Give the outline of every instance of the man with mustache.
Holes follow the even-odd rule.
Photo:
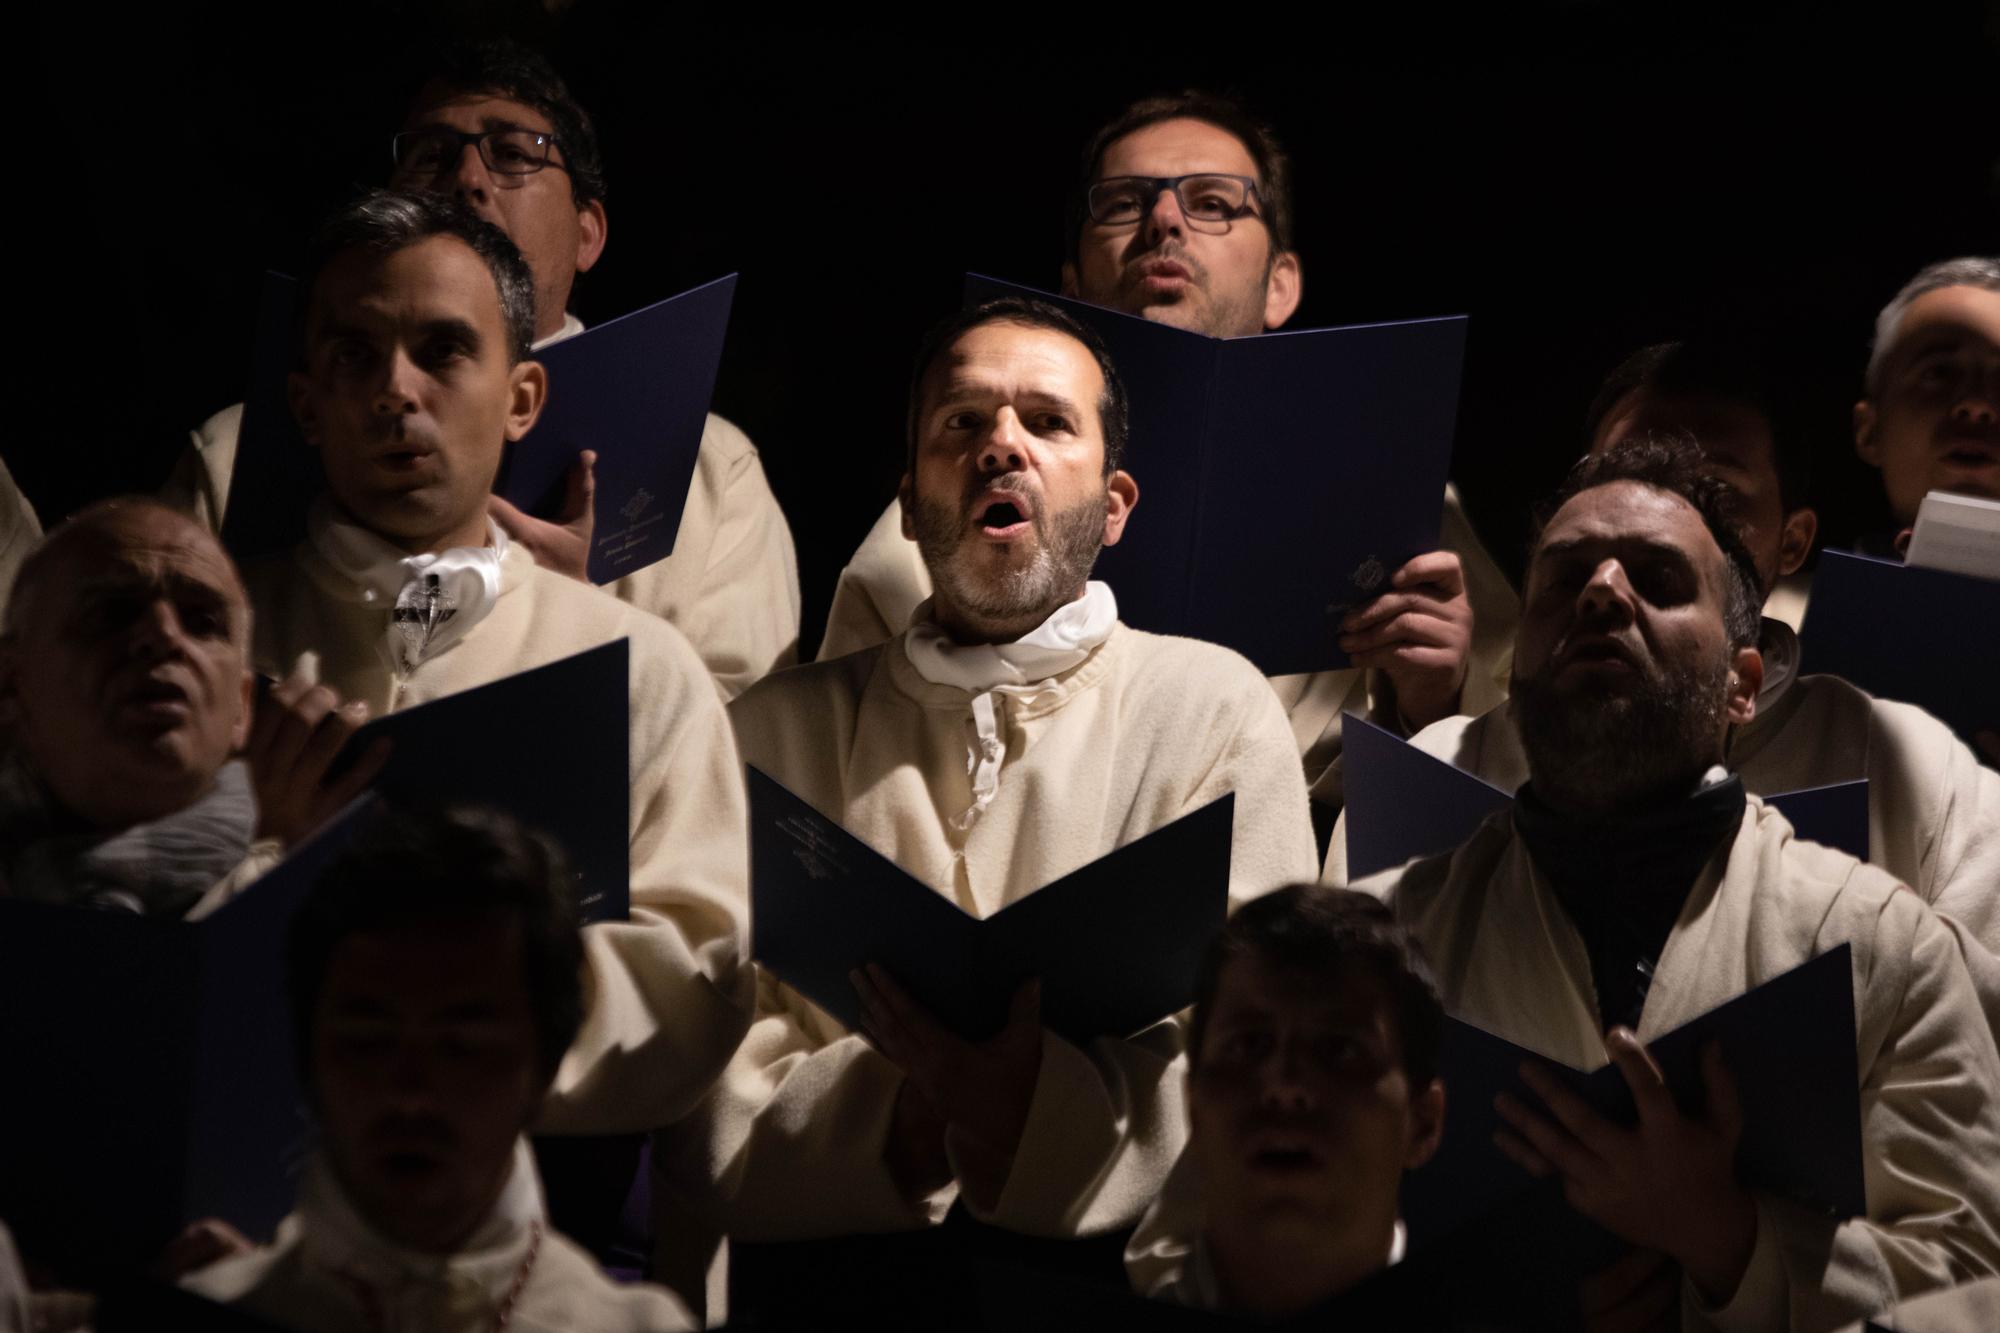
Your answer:
[[[543,367],[528,358],[535,296],[527,265],[507,237],[446,196],[373,191],[336,213],[316,236],[302,282],[301,364],[290,380],[293,410],[326,478],[302,544],[245,570],[257,616],[253,660],[274,678],[300,664],[282,688],[290,712],[325,717],[343,698],[379,717],[625,638],[630,643],[630,922],[598,923],[585,932],[591,1004],[577,1050],[563,1066],[543,1114],[551,1132],[635,1132],[671,1121],[696,1100],[737,1043],[750,1011],[750,977],[739,961],[746,889],[746,815],[738,759],[725,714],[700,660],[675,628],[601,591],[538,566],[490,517],[487,502],[504,445],[532,427],[548,389]]]
[[[1533,1173],[1560,1175],[1570,1204],[1636,1248],[1611,1281],[1591,1284],[1590,1319],[1655,1319],[1678,1303],[1693,1327],[1826,1329],[1921,1292],[2000,1270],[2000,1062],[1952,929],[1886,872],[1793,836],[1788,824],[1723,767],[1726,733],[1753,720],[1765,667],[1756,646],[1761,588],[1718,481],[1704,473],[1696,450],[1627,443],[1581,461],[1549,506],[1531,556],[1511,691],[1529,776],[1509,814],[1489,819],[1466,845],[1357,885],[1386,898],[1432,959],[1448,1012],[1576,1068],[1620,1064],[1641,1112],[1636,1129],[1615,1128],[1543,1078],[1529,1080],[1545,1107],[1505,1103],[1502,1148]],[[1711,1051],[1703,1069],[1709,1108],[1697,1117],[1677,1110],[1642,1044],[1842,943],[1852,947],[1858,1071],[1860,1110],[1868,1213],[1841,1223],[1739,1183],[1732,1167],[1737,1133],[1727,1051]]]
[[[60,526],[22,562],[0,636],[0,732],[12,741],[0,763],[0,896],[181,916],[208,911],[272,859],[272,848],[258,843],[259,809],[248,766],[236,760],[251,725],[250,614],[242,584],[220,544],[205,529],[154,500],[99,501]],[[338,800],[360,790],[349,778],[329,794]]]
[[[295,1211],[280,1226],[275,1244],[220,1259],[183,1279],[184,1286],[289,1329],[332,1330],[419,1329],[453,1333],[504,1327],[665,1331],[694,1327],[685,1310],[660,1287],[614,1285],[582,1249],[551,1229],[526,1132],[584,1016],[583,955],[567,869],[555,848],[501,816],[462,811],[380,814],[315,885],[293,919],[287,946],[287,980],[302,1080],[320,1132]]]
[[[533,347],[545,347],[584,330],[567,306],[578,282],[601,258],[608,239],[605,172],[592,119],[543,56],[510,41],[450,47],[436,54],[394,141],[393,187],[448,194],[508,235],[526,259],[534,279]],[[800,598],[791,532],[764,475],[757,449],[738,427],[711,413],[670,557],[605,585],[618,598],[670,621],[696,647],[726,702],[764,673],[796,659]],[[539,521],[495,496],[493,515],[540,563],[583,581],[593,529],[590,454],[573,469],[561,522]],[[166,496],[221,531],[243,410],[235,404],[197,429]]]
[[[1914,276],[1879,313],[1866,374],[1864,395],[1853,411],[1856,451],[1865,462],[1880,470],[1891,518],[1904,535],[1877,544],[1876,554],[1900,553],[1925,494],[1937,490],[2000,500],[2000,258],[1967,257],[1931,264]]]
[[[1744,405],[1712,390],[1699,392],[1676,372],[1665,377],[1671,393],[1635,388],[1598,421],[1591,447],[1595,455],[1644,438],[1647,428],[1693,432],[1658,447],[1700,453],[1699,467],[1717,477],[1734,497],[1738,514],[1748,509],[1760,517],[1740,529],[1766,597],[1757,642],[1764,669],[1754,718],[1728,731],[1723,758],[1752,794],[1769,795],[1863,778],[1869,781],[1869,857],[1974,936],[1988,955],[2000,955],[2000,773],[1984,764],[1948,727],[1914,705],[1875,698],[1836,676],[1799,674],[1800,646],[1792,627],[1772,613],[1774,573],[1803,558],[1797,546],[1810,543],[1809,509],[1794,508],[1774,522],[1775,498],[1786,490],[1775,447]],[[1478,717],[1452,717],[1419,731],[1411,743],[1506,790],[1517,790],[1530,776],[1519,727],[1519,705],[1509,701]],[[2000,996],[2000,982],[1985,984],[1984,972],[2000,977],[2000,962],[1970,957],[1984,991]],[[1329,851],[1329,879],[1345,878],[1344,828]],[[1661,370],[1706,353],[1662,352]],[[1738,412],[1742,430],[1714,432]]]
[[[1201,972],[1189,1026],[1188,1145],[1178,1179],[1187,1174],[1202,1222],[1191,1236],[1159,1236],[1126,1256],[1133,1282],[1145,1295],[1273,1320],[1291,1318],[1321,1305],[1402,1257],[1398,1199],[1403,1173],[1428,1161],[1441,1139],[1446,1095],[1436,1069],[1444,1015],[1428,965],[1384,905],[1365,894],[1302,884],[1271,893],[1237,911],[1210,947]]]
[[[951,317],[920,348],[911,387],[902,510],[936,588],[907,631],[874,649],[772,675],[730,707],[743,757],[967,911],[983,917],[1220,796],[1235,793],[1229,898],[1237,903],[1308,874],[1314,858],[1304,786],[1278,704],[1250,663],[1217,645],[1145,634],[1119,624],[1113,589],[1088,577],[1099,547],[1121,539],[1140,493],[1124,466],[1126,405],[1116,371],[1095,335],[1046,303],[1003,299]],[[849,1032],[773,977],[761,978],[757,1021],[706,1108],[707,1138],[682,1152],[674,1171],[716,1232],[758,1241],[919,1230],[939,1224],[955,1200],[982,1223],[1039,1236],[1102,1234],[1131,1224],[1181,1147],[1183,1118],[1173,1075],[1181,1050],[1180,1024],[1168,1019],[1133,1037],[1073,1045],[1041,1027],[1033,986],[1023,986],[1005,1030],[987,1042],[969,1043],[931,1019],[886,975],[872,970],[855,981],[870,1015],[868,1035]]]
[[[1270,130],[1225,98],[1190,92],[1136,102],[1100,129],[1087,146],[1068,227],[1069,253],[1061,274],[1062,294],[1213,337],[1250,337],[1286,324],[1302,299],[1302,263],[1292,246],[1290,161]],[[1340,717],[1358,711],[1403,733],[1462,710],[1481,711],[1502,699],[1517,597],[1481,545],[1448,486],[1441,550],[1415,557],[1392,577],[1390,589],[1344,621],[1342,645],[1354,668],[1273,678],[1317,800],[1339,806]],[[908,624],[911,611],[931,590],[927,572],[893,503],[842,573],[818,656],[823,661],[885,640]]]

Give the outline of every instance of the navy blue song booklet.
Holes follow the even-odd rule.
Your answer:
[[[1514,795],[1423,750],[1352,713],[1343,718],[1343,775],[1349,879],[1358,879],[1423,856],[1449,851],[1465,843],[1490,814],[1511,808]],[[1832,846],[1865,861],[1870,849],[1867,782],[1866,778],[1762,797],[1788,819],[1798,837]]]
[[[1131,399],[1131,441],[1125,465],[1139,483],[1140,501],[1120,543],[1103,551],[1096,572],[1117,594],[1122,619],[1141,629],[1207,639],[1234,648],[1270,675],[1342,668],[1349,662],[1337,643],[1342,616],[1387,589],[1389,579],[1409,558],[1436,548],[1454,434],[1467,321],[1462,316],[1218,339],[977,275],[967,275],[967,303],[1014,295],[1047,301],[1069,312],[1103,337]]]
[[[1078,1045],[1101,1036],[1125,1037],[1190,1005],[1202,952],[1226,916],[1234,795],[1226,795],[1055,881],[987,918],[977,918],[888,860],[755,767],[747,767],[751,820],[752,953],[759,962],[851,1029],[860,1031],[860,1007],[848,975],[871,962],[879,965],[942,1023],[969,1039],[983,1039],[1002,1028],[1012,996],[1025,979],[1041,978],[1043,1024]]]
[[[1800,638],[1804,671],[1838,675],[1877,697],[1916,704],[1943,721],[1971,745],[1981,730],[2000,732],[2000,581],[1829,550],[1821,553]]]
[[[672,552],[699,450],[733,301],[734,274],[579,333],[532,354],[549,371],[549,396],[536,426],[507,452],[494,491],[534,516],[551,517],[561,505],[568,467],[583,449],[596,451],[595,524],[588,568],[591,581],[602,584],[666,558]],[[238,561],[291,546],[304,536],[306,507],[323,486],[319,460],[300,434],[288,403],[287,377],[297,364],[296,283],[268,273],[261,299],[252,369],[223,535]]]
[[[577,879],[577,909],[583,922],[627,919],[629,904],[629,640],[620,639],[555,662],[371,721],[351,738],[340,765],[359,757],[379,738],[390,741],[390,757],[372,787],[390,801],[479,804],[497,808],[557,841]]]
[[[150,1264],[184,1224],[212,1215],[265,1238],[291,1206],[307,1130],[296,1074],[284,972],[285,932],[304,895],[366,819],[374,802],[364,797],[292,851],[282,863],[202,921],[192,922],[0,899],[0,1060],[8,1071],[8,1131],[0,1136],[0,1209],[26,1252],[85,1271],[119,1272]]]
[[[1850,948],[1844,943],[1648,1043],[1679,1106],[1692,1115],[1703,1107],[1700,1050],[1715,1040],[1738,1093],[1745,1123],[1736,1159],[1739,1179],[1838,1220],[1866,1212]],[[1467,1023],[1447,1019],[1439,1066],[1450,1106],[1437,1155],[1406,1177],[1401,1201],[1413,1253],[1470,1225],[1496,1245],[1510,1235],[1532,1237],[1521,1260],[1538,1271],[1576,1275],[1599,1270],[1624,1250],[1624,1244],[1566,1208],[1552,1182],[1535,1182],[1493,1143],[1495,1131],[1503,1125],[1493,1101],[1502,1090],[1533,1109],[1542,1104],[1517,1074],[1524,1061],[1536,1063],[1617,1124],[1635,1123],[1636,1110],[1623,1074],[1614,1064],[1584,1075]]]

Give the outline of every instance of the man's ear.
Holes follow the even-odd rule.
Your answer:
[[[516,364],[510,372],[510,400],[506,428],[506,439],[511,442],[520,440],[531,430],[546,402],[549,384],[547,369],[537,361],[525,360]]]
[[[1882,465],[1879,443],[1876,438],[1877,413],[1871,401],[1865,398],[1855,403],[1852,413],[1856,453],[1865,462],[1879,469]]]
[[[1786,514],[1780,537],[1779,568],[1780,575],[1789,575],[1802,568],[1812,550],[1817,535],[1818,519],[1816,511],[1809,507],[1802,507]]]
[[[1752,721],[1756,712],[1756,702],[1764,677],[1764,667],[1759,649],[1752,646],[1737,649],[1732,658],[1725,715],[1730,725],[1740,727]]]
[[[1266,303],[1263,322],[1266,329],[1278,329],[1291,318],[1302,300],[1303,282],[1301,261],[1295,253],[1288,251],[1280,253],[1272,264],[1267,281]]]
[[[291,372],[287,379],[287,395],[290,408],[303,438],[310,447],[317,449],[321,447],[319,413],[309,377],[300,372]]]
[[[1106,515],[1104,527],[1103,546],[1116,545],[1121,538],[1128,520],[1139,499],[1139,490],[1135,478],[1120,468],[1114,471],[1106,481]]]
[[[1446,1108],[1446,1094],[1443,1079],[1433,1078],[1430,1083],[1411,1097],[1411,1131],[1403,1162],[1403,1168],[1408,1171],[1421,1166],[1434,1155],[1441,1142]]]
[[[915,504],[913,472],[906,471],[900,479],[898,487],[898,497],[901,531],[904,538],[914,542],[917,538],[914,517],[914,508]]]
[[[594,199],[578,210],[579,239],[575,267],[577,273],[588,272],[598,261],[608,240],[608,220],[602,200]]]
[[[1059,294],[1068,298],[1077,299],[1079,291],[1076,264],[1066,261],[1061,267],[1060,275]]]

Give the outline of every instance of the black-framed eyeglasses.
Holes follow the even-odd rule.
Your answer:
[[[487,169],[502,175],[529,175],[549,166],[567,170],[562,162],[550,159],[551,150],[559,146],[555,134],[514,126],[505,126],[476,133],[466,132],[443,126],[429,126],[397,133],[392,140],[392,155],[397,176],[430,176],[455,167],[466,145],[474,145]]]
[[[1086,193],[1086,211],[1092,222],[1105,227],[1134,226],[1145,217],[1162,191],[1173,191],[1183,215],[1196,230],[1225,231],[1230,223],[1244,216],[1261,217],[1261,196],[1252,177],[1218,173],[1199,173],[1167,178],[1132,176],[1111,177],[1091,184]]]

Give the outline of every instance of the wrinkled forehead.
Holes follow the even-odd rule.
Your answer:
[[[1032,394],[1068,399],[1093,410],[1106,388],[1102,371],[1090,350],[1072,336],[1055,329],[996,320],[970,328],[953,340],[934,360],[925,377],[924,396],[927,403],[964,394],[991,394],[1011,397]]]
[[[16,592],[41,605],[51,598],[108,588],[158,588],[185,580],[214,590],[236,609],[247,609],[247,596],[235,567],[217,539],[198,523],[165,509],[136,506],[76,522],[53,535]]]
[[[1909,304],[1896,328],[1888,355],[1900,361],[1935,350],[1980,350],[2000,356],[2000,293],[1971,285],[1954,285],[1923,293]]]
[[[403,128],[414,129],[429,126],[443,126],[473,132],[513,126],[548,133],[554,133],[554,125],[547,115],[529,104],[516,100],[499,89],[468,89],[435,79],[425,83],[412,103]]]
[[[430,235],[386,254],[358,246],[334,255],[319,272],[312,289],[306,328],[308,345],[334,332],[396,324],[437,324],[456,321],[495,338],[501,336],[504,322],[497,280],[485,261],[466,242],[452,235]]]
[[[1394,1006],[1387,983],[1374,966],[1359,957],[1349,957],[1324,967],[1306,967],[1253,953],[1230,958],[1218,976],[1213,1011],[1216,1017],[1255,1013],[1300,1026],[1373,1027],[1384,1023],[1392,1032],[1395,1027]]]
[[[1179,117],[1149,124],[1120,137],[1105,148],[1097,174],[1100,179],[1121,176],[1168,177],[1210,172],[1261,178],[1250,149],[1235,134],[1208,121],[1187,117]]]
[[[1610,555],[1632,550],[1652,550],[1676,554],[1719,579],[1724,555],[1701,515],[1685,498],[1642,482],[1621,479],[1585,490],[1566,501],[1544,527],[1532,556],[1535,564],[1554,551]]]

